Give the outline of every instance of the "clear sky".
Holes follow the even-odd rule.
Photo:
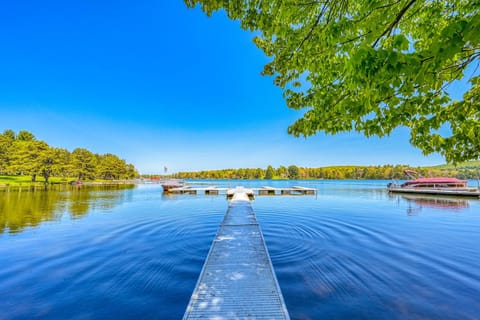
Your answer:
[[[287,126],[302,114],[287,108],[280,89],[274,86],[272,77],[261,77],[262,66],[269,60],[252,42],[253,35],[240,29],[238,22],[229,20],[221,13],[208,18],[199,10],[187,9],[181,0],[172,1],[144,0],[133,1],[111,0],[36,1],[16,0],[1,2],[0,10],[0,129],[26,130],[55,147],[62,147],[71,151],[78,146],[99,153],[114,153],[137,167],[141,173],[160,173],[166,165],[170,172],[209,169],[274,166],[295,164],[299,166],[407,164],[416,165],[440,164],[445,161],[438,155],[425,157],[408,143],[408,131],[404,128],[397,129],[389,138],[366,138],[355,133],[346,133],[333,136],[318,135],[307,139],[288,136]]]

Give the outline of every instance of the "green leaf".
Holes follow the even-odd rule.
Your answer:
[[[389,0],[337,2],[323,0],[306,2],[273,0],[268,1],[252,0],[225,1],[219,0],[186,0],[187,7],[199,6],[209,15],[222,7],[230,18],[240,20],[242,28],[259,32],[253,42],[271,58],[261,74],[274,77],[274,83],[283,90],[288,106],[296,110],[310,108],[287,131],[295,136],[310,136],[318,132],[335,133],[354,129],[368,136],[373,135],[383,136],[400,126],[411,128],[411,143],[425,153],[440,152],[449,162],[479,158],[480,154],[479,138],[473,133],[453,129],[450,136],[434,136],[435,130],[441,126],[459,128],[459,121],[476,121],[480,118],[478,102],[479,92],[478,69],[467,75],[475,84],[463,92],[465,97],[460,106],[478,111],[449,113],[441,111],[452,107],[457,108],[445,90],[451,81],[464,78],[464,70],[478,63],[480,56],[480,7],[476,1],[393,1]]]

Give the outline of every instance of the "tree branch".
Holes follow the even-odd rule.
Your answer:
[[[393,29],[399,22],[407,11],[417,0],[410,0],[400,11],[397,15],[394,21],[389,25],[387,29],[385,29],[383,33],[376,39],[372,46],[372,47],[376,47],[376,46],[382,37],[386,35],[390,35],[390,34]]]
[[[308,6],[315,5],[320,3],[320,1],[301,2],[299,2],[293,1],[295,2],[289,2],[284,5],[293,6]]]
[[[354,23],[358,23],[364,20],[374,12],[374,11],[390,7],[395,5],[399,3],[400,3],[401,0],[398,0],[392,3],[381,6],[374,8],[364,16],[358,20],[355,20]]]
[[[340,45],[343,45],[354,41],[366,36],[371,33],[373,32],[371,30],[366,33],[360,35],[356,37],[352,38],[340,43]]]
[[[308,40],[311,36],[313,32],[313,30],[317,27],[320,22],[321,19],[327,10],[328,4],[330,1],[329,0],[325,2],[322,8],[320,13],[318,14],[316,19],[309,31],[307,35],[305,36],[297,47],[294,52],[296,52],[302,47],[306,40]]]
[[[472,54],[467,57],[464,57],[465,60],[457,64],[453,64],[440,70],[441,72],[444,71],[455,68],[456,71],[465,69],[467,65],[474,61],[476,59],[480,57],[480,52],[479,52]]]

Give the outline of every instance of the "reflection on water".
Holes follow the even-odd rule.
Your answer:
[[[42,188],[22,189],[0,189],[0,232],[19,233],[27,227],[37,226],[44,221],[51,221],[60,219],[65,214],[69,214],[71,218],[80,218],[87,214],[91,209],[98,208],[104,210],[112,209],[117,205],[122,202],[123,192],[114,192],[127,189],[131,189],[135,187],[134,185],[113,185],[111,186],[82,186],[81,188],[69,186],[62,186],[47,190]]]
[[[387,181],[272,181],[269,185],[283,187],[298,185],[318,187],[318,196],[257,197],[252,204],[261,227],[291,319],[478,319],[480,312],[480,257],[478,249],[480,238],[480,200],[473,199],[390,196],[386,190]],[[224,196],[163,196],[161,185],[140,185],[131,190],[102,189],[66,190],[55,192],[0,192],[0,213],[3,231],[0,235],[0,319],[133,319],[181,319],[196,283],[216,231],[229,205]],[[216,185],[259,187],[268,183],[264,181],[226,181],[212,184]],[[421,214],[407,215],[409,208],[421,209]],[[40,223],[53,219],[56,223]],[[36,228],[25,228],[30,225],[40,225]]]
[[[422,211],[425,208],[442,209],[450,211],[460,211],[469,208],[469,199],[461,197],[444,196],[432,195],[408,194],[389,194],[389,198],[399,201],[400,199],[406,201],[408,205],[407,210],[407,215],[416,215]]]

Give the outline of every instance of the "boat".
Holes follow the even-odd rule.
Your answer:
[[[468,196],[480,197],[480,188],[476,188],[468,187],[468,181],[449,177],[433,177],[429,178],[421,177],[414,177],[419,174],[412,170],[405,170],[404,173],[411,178],[411,179],[401,184],[391,183],[388,184],[387,188],[388,192],[405,193],[432,194],[439,195]]]
[[[407,181],[400,185],[400,187],[405,188],[466,188],[468,181],[466,180],[461,180],[456,178],[440,177],[434,178],[419,178]]]
[[[172,180],[167,180],[161,183],[163,190],[163,192],[167,192],[172,189],[176,188],[180,188],[184,186],[184,181],[180,180],[170,179]]]

